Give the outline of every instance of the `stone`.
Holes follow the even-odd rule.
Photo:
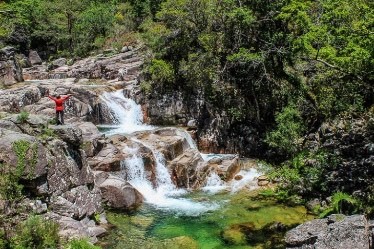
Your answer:
[[[60,59],[53,60],[50,65],[51,68],[49,69],[55,69],[66,65],[67,63],[67,59],[63,58],[58,58]]]
[[[75,146],[79,146],[83,142],[82,131],[82,130],[74,126],[70,125],[62,125],[60,126],[56,125],[54,126],[50,126],[50,127],[59,138],[67,143],[72,145]]]
[[[195,149],[188,149],[181,155],[176,158],[170,162],[169,167],[172,173],[173,182],[179,187],[188,188],[194,188],[200,185],[202,180],[201,175],[199,169],[203,162],[203,160],[199,152]]]
[[[24,161],[21,179],[30,180],[35,180],[47,174],[47,167],[48,163],[47,158],[47,150],[38,140],[33,137],[29,135],[0,128],[0,161],[6,164],[11,167],[15,170],[19,161]],[[23,147],[18,149],[17,144],[21,144]],[[23,153],[21,148],[25,148]]]
[[[29,56],[29,60],[32,65],[38,65],[42,64],[42,61],[38,53],[36,52],[38,51],[30,50],[29,54],[28,58]]]
[[[287,232],[285,239],[288,248],[305,248],[328,249],[352,248],[361,249],[369,249],[369,242],[370,234],[367,228],[369,224],[364,215],[343,216],[345,215],[333,215],[323,219],[318,219],[307,222]]]
[[[23,81],[22,72],[22,68],[15,57],[15,49],[12,47],[5,47],[1,49],[0,50],[0,85],[9,86],[10,86],[18,82],[22,82]]]
[[[101,191],[103,199],[108,207],[119,210],[123,210],[127,211],[137,209],[143,202],[143,196],[133,187],[122,179],[118,177],[113,176],[109,176],[105,181],[101,183],[99,187]]]

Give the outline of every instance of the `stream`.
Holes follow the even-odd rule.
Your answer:
[[[188,189],[177,188],[172,182],[172,178],[166,167],[166,160],[161,152],[146,142],[138,140],[133,134],[138,132],[156,129],[157,127],[143,124],[141,107],[132,100],[124,97],[122,90],[104,93],[101,98],[111,110],[115,124],[111,125],[100,125],[99,129],[107,135],[124,134],[133,141],[139,143],[151,150],[156,162],[156,187],[147,179],[141,154],[135,148],[129,148],[126,152],[132,156],[121,162],[121,171],[125,172],[122,177],[140,192],[144,198],[144,203],[138,210],[131,213],[123,213],[107,211],[107,219],[113,226],[109,234],[100,241],[99,245],[105,248],[201,248],[205,249],[232,248],[284,248],[283,241],[284,233],[291,228],[312,218],[303,206],[289,207],[279,204],[274,200],[263,197],[257,185],[257,177],[262,174],[252,167],[248,167],[243,159],[241,170],[238,174],[241,178],[227,182],[222,181],[218,175],[213,173],[209,175],[206,184],[198,190],[192,191]],[[181,128],[177,135],[185,138],[191,148],[197,148],[190,135]],[[213,158],[233,157],[236,155],[208,154],[201,154],[202,158],[207,161]]]

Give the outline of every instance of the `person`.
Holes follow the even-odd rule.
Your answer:
[[[64,102],[72,96],[72,94],[69,94],[65,96],[58,95],[55,97],[49,95],[49,92],[47,92],[48,97],[55,102],[56,118],[56,124],[59,125],[59,124],[63,125],[64,123]]]

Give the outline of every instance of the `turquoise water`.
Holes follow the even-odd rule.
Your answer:
[[[122,249],[129,248],[193,248],[210,249],[233,248],[284,248],[283,239],[285,231],[301,223],[313,218],[303,206],[289,207],[276,203],[275,200],[259,198],[256,192],[242,191],[238,193],[230,194],[208,195],[204,193],[200,193],[188,196],[190,199],[205,201],[209,200],[219,204],[219,208],[196,216],[187,216],[179,213],[156,209],[149,205],[145,205],[135,213],[131,214],[108,212],[108,221],[115,226],[106,238],[99,244],[104,248]]]

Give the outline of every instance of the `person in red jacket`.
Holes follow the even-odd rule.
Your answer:
[[[57,125],[61,124],[62,126],[64,123],[64,102],[72,96],[73,95],[69,94],[65,96],[61,97],[62,96],[58,95],[55,97],[50,96],[49,93],[47,93],[49,98],[55,102],[56,106],[55,105],[56,115],[56,121]]]

